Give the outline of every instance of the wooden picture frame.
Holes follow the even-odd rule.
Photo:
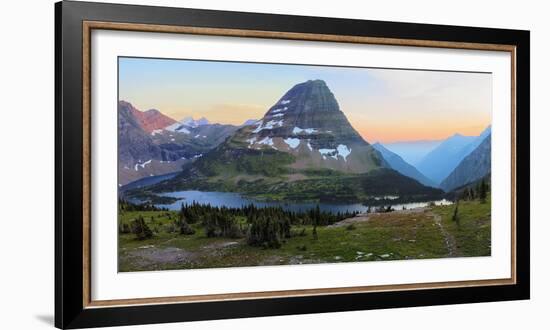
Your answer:
[[[530,286],[529,251],[529,87],[529,31],[511,30],[310,17],[94,3],[63,1],[55,5],[56,25],[56,83],[56,194],[55,198],[56,218],[55,230],[56,280],[55,325],[60,328],[76,328],[279,315],[330,312],[385,308],[528,299]],[[93,102],[91,90],[91,34],[92,30],[108,30],[312,41],[494,51],[509,52],[512,60],[511,121],[512,151],[510,181],[512,192],[511,204],[501,206],[511,208],[511,278],[409,284],[363,286],[311,289],[142,298],[136,299],[93,300],[91,296],[92,277],[91,272],[91,151],[94,147],[91,142],[91,106]]]

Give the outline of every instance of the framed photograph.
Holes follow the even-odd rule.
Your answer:
[[[529,31],[170,8],[62,1],[56,5],[56,327],[71,328],[154,323],[524,299],[529,299]]]

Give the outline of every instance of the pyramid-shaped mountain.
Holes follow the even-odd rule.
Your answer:
[[[287,92],[265,115],[263,119],[258,122],[256,128],[253,132],[260,136],[281,137],[294,137],[312,139],[312,145],[318,149],[334,147],[340,144],[367,144],[351,125],[344,114],[340,109],[337,101],[325,82],[321,80],[312,80],[296,85]]]
[[[296,85],[289,90],[265,113],[264,117],[251,125],[243,126],[220,145],[184,167],[182,172],[174,178],[148,188],[152,193],[191,189],[207,191],[226,191],[239,192],[255,198],[284,200],[359,201],[390,195],[405,195],[413,193],[420,198],[441,194],[441,190],[427,187],[393,170],[380,153],[357,133],[341,110],[335,97],[323,80],[311,80]]]
[[[296,161],[290,166],[297,169],[314,168],[327,168],[345,172],[364,173],[384,165],[384,161],[380,154],[361,137],[351,125],[344,114],[340,109],[335,97],[323,80],[311,80],[296,85],[283,95],[267,112],[261,120],[238,131],[229,142],[234,147],[256,150],[272,149],[288,153],[296,157]]]

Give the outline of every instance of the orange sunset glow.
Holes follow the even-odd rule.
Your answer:
[[[271,106],[277,102],[282,95],[296,84],[312,79],[323,79],[336,98],[342,110],[355,129],[369,142],[391,143],[401,141],[442,140],[456,133],[464,135],[477,135],[491,123],[492,95],[492,75],[487,73],[474,73],[410,70],[269,64],[126,58],[121,58],[119,65],[119,99],[131,102],[141,110],[154,108],[177,120],[187,117],[199,118],[206,117],[210,122],[214,122],[238,125],[249,119],[260,119]]]

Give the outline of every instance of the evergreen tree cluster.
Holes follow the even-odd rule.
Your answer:
[[[150,202],[140,203],[132,203],[120,197],[118,203],[119,211],[160,211],[167,210],[164,208],[160,208],[156,206]]]
[[[482,203],[486,202],[487,196],[490,189],[489,184],[484,180],[486,179],[482,179],[477,185],[469,187],[463,189],[461,199],[464,200],[480,200]]]
[[[299,212],[287,211],[279,207],[260,207],[250,204],[239,208],[221,207],[215,207],[194,202],[190,204],[183,204],[175,220],[170,213],[166,211],[166,216],[173,221],[163,226],[168,233],[178,233],[182,235],[192,235],[196,233],[192,225],[197,224],[203,227],[207,237],[216,237],[239,238],[246,237],[248,244],[268,248],[279,248],[291,235],[306,236],[305,227],[297,232],[292,232],[292,226],[313,225],[312,233],[313,239],[318,239],[317,226],[326,226],[342,220],[356,216],[359,212],[339,212],[335,214],[321,211],[319,205],[307,211]],[[141,215],[128,224],[124,223],[119,226],[119,232],[124,234],[133,233],[139,241],[153,237],[153,232]],[[136,204],[120,199],[118,208],[122,211],[153,211],[166,210],[158,208],[151,204]],[[154,227],[155,232],[158,232],[158,228]]]
[[[249,226],[247,232],[247,241],[249,245],[256,246],[261,246],[265,248],[280,248],[285,239],[291,237],[290,230],[291,226],[289,218],[271,218],[261,214],[259,218],[253,217],[249,222]]]
[[[221,237],[238,238],[246,235],[249,245],[273,248],[280,247],[286,238],[290,238],[292,225],[314,225],[313,234],[315,239],[316,226],[329,225],[347,218],[355,216],[358,212],[341,212],[334,214],[327,212],[321,212],[319,206],[306,212],[298,212],[286,211],[279,207],[271,207],[259,208],[252,204],[239,208],[217,207],[195,203],[182,205],[180,212],[180,219],[184,219],[187,224],[199,223],[203,226],[208,237]],[[239,218],[245,218],[247,221],[239,221]]]
[[[195,230],[190,226],[184,212],[180,212],[179,214],[179,218],[177,224],[178,225],[180,234],[185,235],[191,235],[195,234]]]
[[[153,233],[149,227],[145,222],[143,217],[141,215],[131,222],[131,232],[136,235],[137,240],[142,240],[150,238],[153,236]]]

